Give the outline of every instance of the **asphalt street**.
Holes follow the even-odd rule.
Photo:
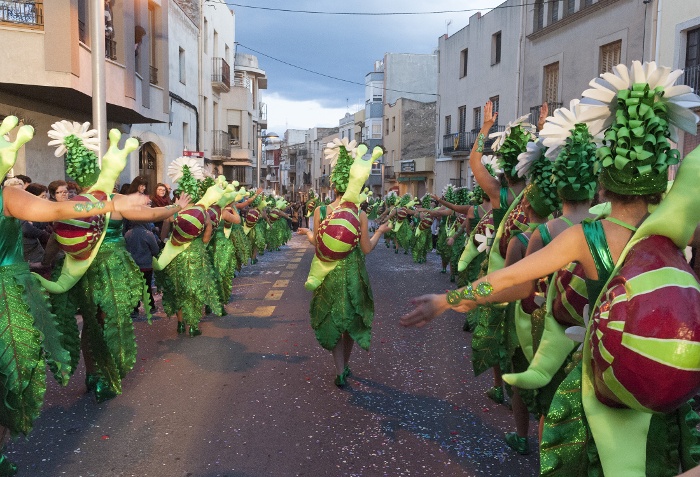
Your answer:
[[[462,331],[463,316],[451,312],[421,330],[400,328],[398,318],[409,309],[409,297],[450,288],[448,276],[440,273],[439,257],[431,251],[426,264],[414,264],[410,256],[387,249],[382,241],[366,261],[374,292],[375,314],[371,352],[356,349],[350,364],[354,375],[343,391],[332,384],[335,374],[330,353],[318,346],[309,324],[308,306],[311,295],[303,287],[313,254],[311,246],[298,235],[278,252],[267,252],[256,265],[247,266],[236,279],[226,317],[206,316],[201,327],[203,334],[194,338],[176,334],[176,320],[157,312],[150,326],[142,316],[136,323],[138,354],[136,368],[123,380],[123,395],[99,405],[85,392],[83,363],[65,389],[49,378],[44,410],[28,440],[21,438],[8,445],[6,453],[20,468],[19,477],[119,477],[402,476],[534,476],[539,472],[537,455],[519,456],[504,445],[503,434],[515,428],[507,406],[494,404],[484,394],[492,382],[488,373],[474,378],[470,361],[470,334]],[[536,443],[536,424],[531,421],[530,441]]]

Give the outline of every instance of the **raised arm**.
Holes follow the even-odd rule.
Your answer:
[[[499,180],[491,175],[481,161],[483,155],[484,143],[488,138],[489,132],[494,124],[498,114],[493,112],[493,104],[488,100],[484,107],[484,121],[480,131],[474,144],[469,159],[469,165],[479,186],[491,197],[495,208],[501,207],[498,201],[501,186]]]
[[[152,207],[146,207],[136,210],[130,210],[123,213],[121,215],[128,220],[137,221],[160,222],[170,217],[187,207],[191,199],[189,195],[184,192],[173,204],[162,207],[150,208]]]
[[[453,204],[449,202],[444,200],[433,194],[430,196],[435,200],[441,205],[459,213],[464,214],[471,218],[473,217],[473,206],[467,205],[461,205]],[[468,215],[471,214],[471,217]]]

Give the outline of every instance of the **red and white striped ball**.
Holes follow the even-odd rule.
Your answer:
[[[215,204],[206,209],[210,220],[212,224],[213,228],[216,228],[220,222],[222,210],[220,206]]]
[[[403,221],[407,216],[407,209],[404,207],[400,207],[397,212],[397,218],[399,221]]]
[[[582,326],[584,322],[584,309],[588,302],[588,295],[585,282],[585,275],[582,264],[575,262],[565,268],[557,272],[555,276],[554,285],[556,289],[556,294],[552,303],[552,315],[558,323],[564,326]]]
[[[280,217],[279,212],[280,211],[276,209],[272,209],[269,214],[270,220],[273,223],[279,219]]]
[[[205,227],[205,215],[207,212],[202,205],[195,205],[178,213],[177,217],[174,222],[171,240],[174,245],[182,245],[190,242],[201,234]]]
[[[313,213],[316,206],[316,201],[313,199],[311,199],[307,202],[306,207],[308,213]]]
[[[421,214],[421,219],[418,226],[420,230],[425,230],[431,228],[433,220],[426,214]]]
[[[84,260],[88,258],[102,235],[106,223],[104,215],[97,215],[84,218],[72,219],[54,222],[54,230],[58,244],[65,253],[77,260]],[[105,202],[107,198],[107,194],[101,191],[96,191],[91,194],[83,193],[72,198],[71,201],[85,203],[93,203],[99,201]]]
[[[251,228],[255,226],[260,216],[260,214],[259,210],[255,209],[249,209],[246,215],[245,220],[245,225],[249,228]]]
[[[700,388],[700,285],[682,253],[668,237],[656,235],[641,240],[631,249],[618,273],[609,283],[601,300],[592,317],[591,340],[592,365],[596,395],[601,402],[610,406],[665,413],[672,411],[697,393]]]
[[[319,226],[316,249],[316,257],[325,262],[336,261],[340,260],[346,257],[359,242],[360,234],[360,223],[358,209],[357,205],[351,202],[342,202]]]
[[[477,234],[486,235],[486,229],[489,228],[494,236],[495,235],[494,228],[493,211],[489,210],[480,220],[474,230],[474,235],[473,233],[472,238],[474,245],[478,247],[480,244],[476,237]]]

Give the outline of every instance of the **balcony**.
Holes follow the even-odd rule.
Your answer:
[[[392,166],[385,166],[384,169],[384,179],[387,180],[395,180],[395,176],[394,167]]]
[[[536,126],[539,119],[541,105],[537,105],[530,108],[530,122]],[[548,113],[551,117],[555,109],[561,108],[563,106],[561,102],[547,102],[548,106]]]
[[[217,58],[212,58],[212,88],[220,92],[226,92],[230,91],[230,67],[224,59],[216,57]]]
[[[3,0],[0,4],[0,24],[6,26],[13,25],[20,25],[24,28],[31,28],[43,30],[44,25],[43,4],[43,0]]]
[[[212,132],[212,137],[213,141],[212,148],[212,158],[217,156],[227,158],[231,157],[230,143],[229,134],[224,131],[216,130]]]
[[[287,167],[287,171],[291,173],[296,173],[296,164],[288,164]]]
[[[468,156],[479,134],[479,129],[472,129],[472,131],[449,134],[443,136],[443,154],[450,155],[464,155]],[[484,154],[492,154],[493,152],[490,147],[494,140],[488,138],[485,142]],[[505,126],[494,125],[489,131],[489,135],[495,132],[502,132],[505,130]],[[463,153],[461,154],[454,154],[456,153]]]
[[[690,86],[695,94],[700,94],[700,65],[696,65],[694,66],[686,67],[680,84],[684,84]]]

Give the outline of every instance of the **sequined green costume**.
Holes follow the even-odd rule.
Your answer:
[[[356,246],[347,257],[338,261],[336,267],[326,275],[320,286],[314,290],[310,306],[311,326],[320,345],[327,350],[333,350],[341,336],[345,331],[363,349],[368,350],[370,346],[372,325],[374,313],[374,305],[372,292],[365,264],[365,257],[359,246]],[[325,207],[321,211],[321,221],[325,216]]]
[[[163,270],[155,272],[156,280],[158,287],[163,293],[163,304],[165,312],[169,315],[174,315],[181,309],[184,323],[190,326],[197,326],[202,316],[205,305],[209,306],[215,314],[222,315],[222,311],[213,267],[201,236],[194,239],[187,248],[176,256]]]
[[[236,252],[233,242],[225,236],[224,228],[224,224],[220,223],[216,229],[207,248],[212,263],[217,284],[217,290],[219,294],[219,301],[222,308],[229,302],[233,285],[232,282],[235,272],[237,263]]]
[[[67,293],[69,302],[75,306],[75,311],[71,312],[60,304],[60,295],[56,296],[56,310],[65,321],[72,319],[76,311],[83,316],[83,331],[87,336],[87,342],[96,365],[99,376],[107,380],[110,386],[117,394],[121,393],[121,381],[134,366],[136,359],[136,345],[133,321],[131,314],[140,301],[149,304],[149,296],[143,275],[127,250],[122,232],[122,220],[109,219],[105,233],[105,237],[95,258],[85,274],[73,288]]]
[[[0,345],[2,349],[0,356],[0,390],[4,397],[0,406],[0,424],[8,428],[13,436],[22,433],[26,435],[31,431],[34,421],[38,416],[43,403],[46,386],[46,363],[50,365],[60,383],[65,385],[71,372],[70,357],[56,323],[55,317],[51,312],[47,293],[30,273],[28,266],[23,257],[22,235],[20,220],[0,214],[0,284],[2,291],[0,322],[3,331],[0,335]],[[0,191],[0,210],[3,206],[2,189]]]
[[[236,259],[236,269],[240,271],[243,266],[249,263],[251,256],[251,249],[250,242],[247,237],[241,224],[231,224],[231,231],[229,237],[234,246]]]
[[[594,440],[585,416],[581,393],[582,373],[582,363],[580,360],[556,391],[545,423],[541,446],[541,476],[579,477],[602,476],[603,472]],[[652,414],[646,446],[646,476],[664,477],[677,475],[679,470],[687,470],[697,465],[700,457],[700,446],[696,427],[700,419],[691,406],[692,400],[669,414]],[[600,221],[583,223],[583,230],[598,273],[598,280],[586,279],[588,297],[597,297],[607,282],[615,266]]]
[[[446,217],[442,217],[440,221],[436,248],[444,263],[448,263],[451,259],[452,247],[447,245],[447,239],[452,235],[454,227],[454,213],[451,215]]]

